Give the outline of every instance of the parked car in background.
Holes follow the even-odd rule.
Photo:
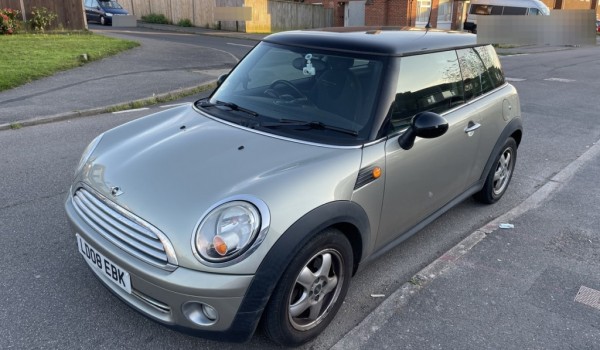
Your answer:
[[[462,29],[475,33],[477,32],[477,17],[483,15],[550,15],[550,9],[542,2],[538,0],[472,0],[468,10],[467,16]]]
[[[352,277],[360,267],[390,250],[471,195],[483,203],[493,204],[505,194],[512,176],[523,131],[519,99],[516,89],[506,81],[494,47],[477,43],[474,34],[421,29],[333,28],[329,29],[285,32],[267,36],[227,75],[218,78],[219,85],[209,98],[140,118],[97,136],[84,151],[64,206],[74,231],[73,240],[88,266],[104,285],[131,307],[155,321],[217,340],[248,341],[261,321],[269,338],[281,345],[297,346],[317,337],[334,318],[344,299]]]
[[[597,32],[600,33],[600,20],[596,20],[596,22]]]
[[[112,24],[112,20],[113,16],[128,15],[128,11],[123,8],[117,1],[113,0],[84,0],[84,4],[85,8],[86,18],[89,23],[91,21],[98,22],[103,25],[108,25]]]

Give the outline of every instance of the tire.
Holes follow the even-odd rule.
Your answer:
[[[353,261],[353,250],[347,238],[338,229],[327,229],[317,235],[303,247],[292,260],[279,281],[265,309],[263,321],[263,326],[268,337],[276,343],[286,346],[296,346],[306,343],[320,334],[332,320],[342,304],[348,289],[352,273]],[[325,260],[329,262],[324,265]]]
[[[104,26],[107,25],[107,24],[106,20],[104,16],[100,16],[100,24]]]
[[[496,157],[492,166],[486,178],[485,184],[481,190],[473,196],[474,198],[479,201],[486,204],[491,204],[496,202],[504,195],[512,177],[517,158],[517,145],[515,140],[511,137],[505,141],[500,153]]]

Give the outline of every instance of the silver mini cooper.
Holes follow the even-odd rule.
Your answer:
[[[78,249],[93,272],[114,293],[137,311],[163,324],[211,338],[232,341],[248,341],[261,319],[268,337],[283,345],[299,345],[315,337],[332,321],[344,299],[353,274],[366,263],[384,253],[472,194],[483,203],[495,203],[508,190],[523,132],[517,90],[506,82],[495,50],[490,45],[478,45],[473,34],[414,29],[340,28],[328,30],[287,32],[267,36],[229,74],[218,79],[219,86],[209,98],[135,120],[98,136],[84,151],[65,206],[74,230]]]

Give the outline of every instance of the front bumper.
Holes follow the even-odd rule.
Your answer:
[[[188,331],[211,338],[231,340],[247,340],[252,334],[254,327],[244,330],[231,326],[240,321],[238,311],[254,275],[223,275],[203,272],[180,267],[170,272],[143,262],[117,247],[96,232],[80,218],[74,208],[72,197],[70,195],[65,204],[67,214],[74,231],[96,250],[128,272],[131,278],[131,294],[120,288],[107,277],[96,269],[91,269],[108,289],[132,307],[146,316],[165,325]],[[198,317],[202,304],[208,305],[218,311],[218,318],[214,321]],[[245,318],[259,317],[261,312],[243,313]],[[247,319],[245,323],[256,324],[258,320]],[[229,338],[228,333],[235,333],[235,339]],[[216,333],[212,337],[209,333]]]

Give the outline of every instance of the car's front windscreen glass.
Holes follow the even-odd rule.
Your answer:
[[[243,61],[234,69],[210,99],[195,103],[198,108],[216,117],[261,131],[311,142],[342,145],[355,145],[365,142],[369,137],[384,64],[387,58],[380,56],[372,56],[271,44],[262,42],[247,55]]]
[[[120,9],[122,9],[122,6],[116,1],[100,1],[101,6],[105,8]]]

